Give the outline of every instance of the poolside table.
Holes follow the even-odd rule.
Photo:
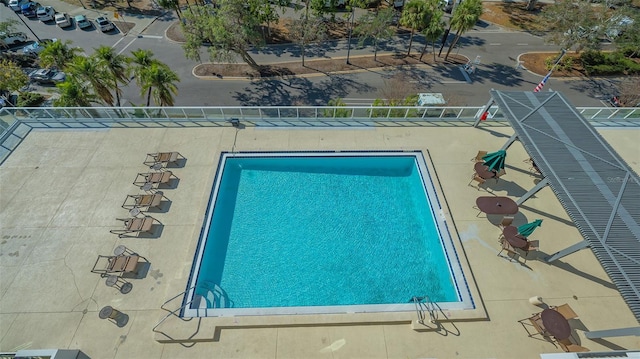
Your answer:
[[[481,196],[476,199],[476,205],[479,210],[487,214],[498,215],[515,215],[518,211],[518,206],[515,201],[507,197],[485,196]]]
[[[514,226],[508,226],[503,229],[503,236],[513,247],[522,249],[526,247],[528,243],[527,238],[518,234],[518,229]]]
[[[474,170],[481,178],[486,179],[495,178],[497,174],[493,171],[488,170],[488,167],[483,164],[483,162],[478,162],[474,164]]]
[[[571,334],[571,329],[568,321],[562,314],[555,310],[551,309],[544,309],[541,314],[541,319],[546,331],[557,339],[560,340],[569,338]]]

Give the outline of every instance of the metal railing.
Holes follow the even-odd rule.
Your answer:
[[[0,165],[12,153],[32,129],[92,129],[115,128],[167,128],[245,126],[268,127],[327,127],[331,128],[350,127],[420,127],[471,126],[482,110],[482,106],[472,107],[420,107],[410,106],[388,107],[358,106],[255,106],[243,107],[225,106],[223,107],[42,107],[4,108],[0,109],[0,127],[3,131],[0,137]],[[640,126],[640,108],[590,107],[577,107],[578,111],[595,126],[636,127]],[[497,106],[489,108],[488,121],[483,122],[483,126],[506,126],[506,118]]]
[[[436,304],[431,300],[429,296],[418,297],[413,296],[410,301],[414,302],[419,323],[423,324],[426,318],[425,311],[429,314],[429,320],[431,324],[435,323],[438,319],[438,308]]]

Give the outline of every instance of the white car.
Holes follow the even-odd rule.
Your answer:
[[[101,17],[96,18],[96,22],[101,31],[104,32],[110,31],[114,29],[114,27],[113,23],[106,18],[101,16]]]
[[[26,4],[29,0],[10,0],[8,4],[8,5],[12,10],[17,12],[22,10],[21,9],[22,5]]]
[[[71,21],[69,15],[65,13],[58,13],[56,14],[55,14],[54,18],[56,25],[62,28],[71,26]]]
[[[55,11],[53,7],[51,6],[44,6],[37,9],[36,14],[37,17],[39,21],[45,22],[54,20]]]

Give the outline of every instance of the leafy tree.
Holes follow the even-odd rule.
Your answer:
[[[248,52],[250,47],[260,47],[264,42],[258,30],[260,24],[258,20],[242,0],[221,0],[216,11],[211,11],[211,7],[203,6],[193,6],[183,12],[182,29],[187,41],[183,46],[187,58],[200,60],[200,48],[203,43],[209,43],[208,51],[211,62],[235,62],[235,55],[239,55],[245,63],[257,70],[259,66]]]
[[[405,3],[399,22],[402,25],[411,28],[411,32],[410,36],[407,56],[409,56],[411,51],[413,39],[416,30],[420,31],[428,25],[430,21],[431,13],[425,0],[410,0]]]
[[[29,83],[29,78],[16,63],[7,59],[2,59],[0,62],[0,90],[7,90],[11,92],[18,91]]]
[[[16,103],[16,107],[37,107],[41,105],[45,100],[44,96],[42,94],[34,92],[24,92],[19,94]]]
[[[577,51],[582,49],[595,50],[600,48],[600,39],[606,30],[602,25],[605,23],[605,9],[601,6],[594,6],[589,0],[580,0],[576,1],[558,1],[545,7],[541,16],[550,31],[548,32],[547,39],[550,43],[558,45],[563,48],[568,49],[575,46]]]
[[[246,3],[248,4],[250,13],[252,13],[260,24],[266,24],[266,29],[267,33],[265,33],[265,27],[261,25],[263,38],[266,42],[267,36],[271,36],[271,23],[277,23],[279,19],[279,15],[269,1],[261,0],[250,0]]]
[[[55,67],[63,70],[78,54],[80,50],[79,48],[70,46],[72,42],[69,40],[64,41],[56,41],[48,43],[40,54],[39,53],[40,64],[45,67]]]
[[[86,82],[79,82],[77,78],[71,77],[65,81],[56,85],[59,90],[60,96],[52,102],[55,107],[90,107],[92,102],[97,102],[97,98],[87,86]]]
[[[165,9],[170,10],[174,10],[179,20],[180,19],[181,21],[181,11],[180,7],[179,0],[157,0],[158,5]]]
[[[165,65],[154,63],[143,73],[142,80],[141,95],[147,94],[147,106],[150,105],[151,96],[152,96],[156,105],[161,106],[174,106],[174,95],[177,94],[177,87],[174,82],[179,82],[178,75]]]
[[[354,30],[355,34],[359,37],[359,46],[363,46],[365,41],[369,39],[373,40],[374,52],[374,62],[377,58],[378,44],[380,40],[385,40],[389,39],[394,35],[394,31],[390,27],[394,14],[394,10],[391,8],[386,8],[376,12],[368,12],[359,18],[358,24]]]
[[[456,6],[454,12],[450,21],[451,29],[455,30],[456,32],[455,38],[449,47],[444,59],[447,59],[452,49],[456,45],[463,33],[464,33],[473,28],[473,27],[481,16],[483,9],[481,0],[466,0]]]
[[[113,106],[114,99],[109,87],[106,85],[109,81],[110,75],[104,67],[100,65],[100,61],[94,57],[77,56],[66,69],[70,78],[75,80],[80,83],[88,83],[92,91],[91,93],[101,99],[106,105]]]
[[[13,19],[9,19],[4,21],[0,21],[0,33],[10,33],[15,31],[15,26],[16,26],[18,22]]]
[[[436,61],[435,42],[444,34],[445,30],[445,25],[443,19],[444,13],[440,5],[441,2],[438,0],[427,0],[427,5],[431,11],[431,17],[429,23],[422,31],[422,33],[425,37],[427,41],[424,47],[420,56],[421,61],[425,53],[429,42],[431,42],[433,52],[434,62]]]
[[[305,54],[306,44],[309,42],[326,38],[327,32],[326,26],[323,19],[315,16],[309,17],[309,8],[307,5],[305,12],[300,19],[294,19],[290,29],[290,35],[295,43],[300,44],[301,52],[302,65],[305,66]]]
[[[113,88],[116,98],[116,106],[120,106],[120,99],[122,91],[117,84],[121,83],[125,84],[128,83],[126,73],[127,58],[123,55],[116,54],[112,48],[108,46],[102,46],[97,48],[93,56],[98,59],[100,65],[104,68],[106,73],[110,76],[106,79],[113,84]]]

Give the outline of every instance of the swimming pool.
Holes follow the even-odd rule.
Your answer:
[[[414,311],[410,298],[426,296],[446,309],[472,308],[473,304],[432,183],[421,152],[316,152],[310,153],[222,153],[192,270],[184,316],[256,315],[398,311]]]

